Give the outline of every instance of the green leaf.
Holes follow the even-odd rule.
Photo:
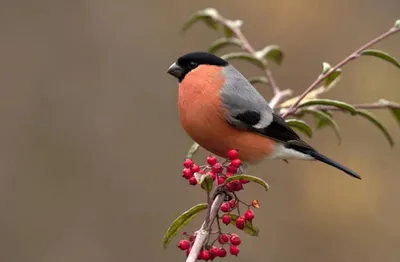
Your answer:
[[[220,57],[226,60],[242,60],[247,61],[257,66],[261,69],[265,69],[265,65],[263,61],[261,61],[252,55],[246,52],[232,52],[234,53],[229,53],[222,56]]]
[[[226,26],[224,26],[224,31],[225,37],[230,38],[233,36],[233,31],[229,28]]]
[[[341,143],[341,139],[340,130],[337,124],[334,120],[331,115],[325,112],[319,110],[303,109],[302,111],[306,113],[312,114],[317,120],[316,128],[319,129],[320,129],[326,126],[330,126],[333,130],[338,140],[339,145]]]
[[[202,187],[205,191],[210,192],[212,191],[213,185],[213,181],[211,176],[210,175],[206,175],[202,183]]]
[[[309,137],[312,137],[312,130],[308,124],[304,121],[296,119],[290,119],[286,120],[286,122],[289,126],[298,130],[305,134]]]
[[[235,175],[230,177],[226,179],[226,182],[230,182],[236,180],[240,180],[244,179],[248,180],[252,182],[254,182],[264,187],[267,192],[269,188],[269,185],[262,179],[261,178],[249,175],[244,175],[244,174],[242,175]]]
[[[263,76],[258,76],[260,77],[252,77],[247,80],[252,84],[252,85],[260,83],[263,84],[268,84],[269,82],[267,78]]]
[[[399,104],[389,101],[385,99],[380,99],[379,102],[381,104],[388,106],[388,107],[395,119],[398,123],[400,126],[400,109],[398,108],[394,108],[400,106]]]
[[[209,52],[214,53],[227,46],[232,45],[236,46],[241,47],[242,43],[241,42],[238,38],[229,38],[223,37],[216,40],[211,44],[209,48]]]
[[[259,233],[259,229],[253,225],[252,224],[251,222],[247,221],[245,222],[245,226],[243,230],[246,233],[252,236],[258,236]],[[233,214],[229,214],[231,218],[231,223],[232,225],[236,225],[236,221],[238,217],[237,215]]]
[[[344,111],[349,112],[353,115],[357,114],[357,110],[351,105],[344,102],[335,100],[327,99],[310,99],[300,103],[299,108],[311,106],[316,105],[320,105],[331,106],[343,109]]]
[[[189,29],[196,23],[200,21],[203,21],[206,25],[215,30],[219,29],[218,28],[218,22],[216,18],[220,17],[219,16],[218,11],[212,8],[208,8],[203,10],[198,11],[191,15],[187,22],[186,22],[182,28],[182,33],[186,32]]]
[[[183,227],[193,219],[197,215],[202,211],[207,209],[208,205],[209,204],[203,203],[202,203],[193,207],[179,216],[171,225],[164,236],[163,241],[162,240],[163,244],[164,250],[172,240]]]
[[[394,142],[391,136],[387,130],[379,120],[371,113],[366,110],[357,110],[357,114],[367,119],[368,120],[381,130],[384,135],[388,141],[391,147],[395,146],[394,145]]]
[[[190,148],[186,156],[186,158],[191,159],[198,150],[200,146],[195,141]]]
[[[400,19],[395,22],[395,27],[396,29],[400,28]]]
[[[256,52],[255,56],[260,60],[265,59],[272,61],[279,65],[280,65],[284,57],[284,55],[281,49],[278,45],[269,45],[260,50]]]
[[[322,74],[325,74],[329,72],[331,68],[331,65],[329,63],[325,62],[323,62],[322,65],[323,69],[322,67]]]
[[[369,49],[361,52],[361,55],[364,55],[377,57],[382,59],[388,62],[389,62],[399,68],[400,68],[400,63],[393,57],[387,53],[384,52],[379,50]]]

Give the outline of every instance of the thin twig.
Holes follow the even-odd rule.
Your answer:
[[[243,33],[241,29],[237,24],[240,21],[233,21],[226,18],[220,15],[218,15],[215,19],[223,25],[230,29],[237,38],[241,41],[243,50],[255,56],[256,55],[256,51],[250,43]],[[276,106],[283,98],[292,94],[292,90],[288,89],[282,90],[281,91],[277,84],[270,69],[265,65],[264,73],[271,87],[274,94],[273,98],[271,99],[270,106],[274,109]]]
[[[329,76],[338,69],[341,68],[352,60],[356,59],[360,56],[362,52],[373,45],[390,36],[400,31],[400,28],[392,27],[392,28],[375,38],[365,44],[352,53],[347,57],[333,67],[329,71],[324,74],[320,74],[314,82],[306,89],[295,103],[291,105],[291,107],[281,116],[284,118],[296,111],[300,103],[307,95],[309,93],[316,88]]]

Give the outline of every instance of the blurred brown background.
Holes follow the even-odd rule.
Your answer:
[[[334,64],[363,43],[387,29],[400,17],[400,2],[396,0],[369,1],[355,0],[321,1],[313,0],[291,1],[149,1],[121,0],[109,1],[95,0],[45,1],[1,0],[0,5],[0,167],[0,262],[183,261],[185,256],[174,247],[176,240],[165,252],[161,246],[161,239],[168,226],[179,213],[204,199],[203,193],[188,186],[180,177],[183,158],[191,142],[180,126],[176,107],[177,85],[175,80],[166,74],[166,69],[180,55],[189,51],[202,50],[219,35],[199,23],[183,37],[179,35],[179,28],[193,11],[211,6],[217,8],[226,17],[244,19],[244,31],[254,46],[260,48],[267,44],[280,44],[287,54],[283,66],[273,69],[280,86],[300,92],[312,82],[320,71],[323,60]],[[251,174],[264,177],[272,187],[266,195],[258,186],[249,185],[244,199],[260,199],[262,208],[257,213],[256,222],[261,230],[260,238],[245,237],[240,256],[224,261],[341,261],[379,261],[392,262],[400,260],[400,229],[399,192],[400,129],[388,112],[375,112],[388,127],[398,145],[392,149],[377,129],[362,119],[339,115],[338,120],[342,130],[343,142],[340,147],[329,128],[317,133],[311,143],[321,151],[356,170],[364,177],[361,182],[323,164],[293,161],[288,165],[281,161],[263,163],[250,169]],[[363,58],[346,66],[344,78],[328,96],[350,102],[372,102],[382,97],[400,102],[400,71],[391,65],[373,58]],[[376,46],[400,58],[400,34]],[[236,63],[247,77],[260,72],[249,65]],[[185,230],[195,229],[201,224],[200,217]],[[260,86],[262,93],[270,97],[270,91]],[[203,150],[196,158],[201,160],[206,154]]]

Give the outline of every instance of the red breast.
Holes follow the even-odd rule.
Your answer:
[[[276,142],[257,134],[236,129],[227,123],[224,116],[227,113],[222,104],[220,95],[220,91],[224,84],[225,80],[222,67],[217,66],[201,65],[186,76],[179,86],[178,106],[180,115],[180,119],[183,127],[190,137],[205,149],[221,157],[227,158],[227,152],[233,148],[239,149],[241,160],[248,162],[257,162],[263,159],[271,153],[275,147]]]

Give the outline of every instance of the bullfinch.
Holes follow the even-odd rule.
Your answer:
[[[265,99],[239,71],[225,60],[213,54],[205,52],[191,52],[180,57],[169,68],[167,72],[178,80],[179,84],[178,99],[178,106],[181,124],[188,135],[202,147],[214,154],[227,159],[228,150],[233,149],[239,150],[239,155],[242,161],[253,164],[265,159],[279,159],[287,161],[288,159],[311,160],[317,160],[339,169],[353,177],[361,179],[358,174],[320,153],[301,139],[292,128],[288,126],[284,119],[274,112]]]

